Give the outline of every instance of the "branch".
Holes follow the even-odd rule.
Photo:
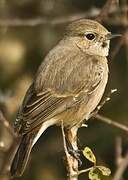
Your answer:
[[[13,128],[9,122],[4,116],[2,112],[0,110],[0,121],[3,125],[9,132],[12,136],[12,137],[16,137],[16,133],[15,135]]]
[[[123,158],[121,155],[122,147],[122,143],[121,139],[118,139],[117,143],[116,144],[116,148],[119,152],[117,153],[119,153],[117,159],[118,160],[117,165],[117,169],[113,178],[113,180],[121,180],[122,177],[124,172],[126,169],[128,165],[128,150]]]
[[[96,18],[96,20],[100,22],[104,20],[105,22],[105,18],[106,20],[110,12],[111,7],[116,4],[116,5],[120,3],[119,2],[118,0],[107,0],[105,4],[101,10],[100,13]]]
[[[0,169],[0,175],[2,175],[3,176],[3,180],[4,180],[4,176],[7,176],[10,177],[10,169],[12,162],[13,159],[17,150],[18,146],[20,141],[19,142],[19,137],[18,137],[14,139],[9,149],[5,152],[4,157],[4,159],[2,165]],[[2,178],[0,179],[2,180]]]
[[[68,23],[78,19],[92,17],[92,18],[97,16],[99,14],[100,10],[100,9],[95,8],[91,8],[88,12],[77,13],[65,16],[53,18],[52,19],[50,18],[44,17],[40,17],[29,19],[12,18],[8,18],[0,19],[0,26],[35,26],[48,24],[49,25],[56,25],[66,23]]]
[[[77,135],[78,127],[74,127],[69,130],[68,128],[66,135],[66,136],[65,138],[65,134],[63,125],[63,121],[62,120],[61,126],[63,139],[64,149],[66,155],[67,163],[68,179],[71,180],[78,180],[78,161],[72,156],[71,155],[70,153],[69,155],[68,149],[66,143],[66,137],[71,144],[74,150],[76,151],[78,150],[77,143]]]
[[[128,133],[128,127],[127,126],[120,123],[116,122],[109,118],[102,115],[96,114],[94,117],[98,120],[102,121],[103,122],[113,126],[123,130]]]
[[[119,39],[117,43],[117,44],[113,50],[114,51],[111,51],[110,59],[113,60],[118,53],[120,49],[123,45],[123,44],[127,44],[128,40],[128,29],[126,29],[126,30],[123,34]]]
[[[2,180],[2,179],[4,180],[5,178],[5,177],[9,179],[10,177],[10,172],[9,174],[11,164],[13,159],[18,147],[19,141],[20,143],[19,138],[21,138],[17,136],[14,131],[13,128],[9,122],[4,116],[2,112],[0,110],[0,121],[10,134],[13,139],[13,141],[8,150],[4,152],[4,155],[2,164],[0,168],[0,179]]]
[[[93,7],[88,10],[89,11],[78,13],[72,14],[60,17],[51,18],[45,17],[39,17],[28,19],[15,18],[11,18],[5,17],[7,18],[0,19],[0,26],[2,27],[6,27],[23,26],[29,26],[34,27],[32,26],[46,25],[44,24],[51,25],[57,25],[67,23],[69,23],[76,20],[83,18],[95,18],[100,21],[99,19],[100,13],[101,15],[102,10],[100,10],[100,8]],[[121,10],[118,8],[112,8],[112,6],[110,10],[109,9],[109,14],[115,13],[114,14],[119,12]],[[108,8],[107,9],[108,11]],[[100,18],[101,20],[101,17]],[[103,20],[103,17],[102,18]]]
[[[116,140],[116,154],[115,152],[116,158],[116,166],[119,167],[120,163],[121,163],[123,158],[122,157],[122,141],[121,137],[117,137]]]

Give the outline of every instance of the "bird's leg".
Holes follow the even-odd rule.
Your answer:
[[[64,130],[65,134],[67,147],[69,154],[75,158],[78,162],[78,165],[81,166],[82,164],[82,162],[80,158],[80,150],[79,149],[75,149],[73,146],[72,141],[72,136],[71,131],[65,128]],[[77,141],[77,140],[78,139],[74,140]]]

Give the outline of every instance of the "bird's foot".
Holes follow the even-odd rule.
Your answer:
[[[80,150],[74,150],[73,148],[69,148],[68,150],[69,154],[75,158],[78,162],[78,163],[79,168],[82,164],[82,162],[80,158]]]

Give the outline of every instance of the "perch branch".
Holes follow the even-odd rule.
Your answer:
[[[63,121],[62,120],[61,126],[63,138],[64,149],[65,151],[67,162],[68,179],[69,180],[78,180],[78,163],[77,159],[72,156],[70,155],[72,154],[69,154],[66,143],[66,139],[68,139],[68,140],[71,144],[74,150],[76,151],[78,150],[77,143],[77,135],[78,127],[74,127],[69,130],[69,128],[67,131],[65,136],[65,134],[63,125]]]

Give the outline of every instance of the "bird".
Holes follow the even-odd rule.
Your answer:
[[[53,125],[60,126],[62,121],[65,128],[69,129],[76,125],[81,126],[84,120],[88,120],[90,115],[95,109],[99,103],[103,95],[108,79],[108,62],[107,57],[109,53],[110,41],[115,35],[108,31],[105,27],[95,20],[85,19],[79,19],[69,24],[66,28],[63,36],[55,46],[46,56],[39,67],[31,85],[30,86],[27,91],[23,101],[18,111],[14,126],[14,131],[20,138],[18,148],[11,165],[10,172],[13,177],[21,176],[23,173],[27,164],[32,148],[43,133],[47,128]]]

